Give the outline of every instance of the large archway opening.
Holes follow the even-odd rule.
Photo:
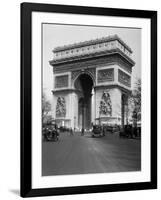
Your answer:
[[[79,75],[79,76],[76,80],[74,84],[74,86],[77,92],[78,98],[77,97],[78,101],[78,128],[81,129],[88,130],[91,128],[92,124],[92,93],[93,85],[94,87],[93,81],[90,75],[84,73],[84,74]]]

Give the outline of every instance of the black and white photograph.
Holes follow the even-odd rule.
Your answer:
[[[156,30],[157,12],[121,9],[44,4],[24,3],[21,7],[22,20],[21,27],[21,62],[22,66],[21,73],[21,133],[21,196],[26,197],[33,196],[79,194],[148,189],[155,189],[157,185],[157,164],[156,95],[156,82],[157,78],[156,65]]]
[[[161,56],[157,57],[160,45],[158,32],[161,28],[157,23],[161,18],[160,0],[146,1],[135,0],[135,1],[124,0],[118,1],[106,0],[57,0],[49,1],[37,0],[25,2],[21,0],[7,0],[1,2],[1,49],[1,91],[1,120],[1,141],[0,146],[1,150],[0,179],[0,200],[16,200],[24,198],[47,200],[138,200],[142,199],[151,200],[160,200],[161,192],[158,173],[161,165],[161,156],[157,156],[161,151],[161,147],[157,133],[161,131],[160,121],[161,117],[161,94],[159,88],[161,84]]]
[[[41,43],[42,41],[41,50],[42,58],[41,62],[42,72],[41,90],[42,102],[42,172],[42,176],[88,174],[124,172],[134,172],[141,171],[141,154],[142,126],[141,107],[142,85],[141,74],[142,76],[141,51],[142,29],[138,27],[129,27],[91,26],[80,24],[67,24],[41,23]]]

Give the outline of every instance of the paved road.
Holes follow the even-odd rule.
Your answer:
[[[120,139],[117,134],[108,134],[102,138],[92,138],[90,134],[86,132],[85,136],[81,136],[78,133],[73,136],[70,136],[69,133],[61,133],[60,137],[60,141],[56,142],[43,142],[42,147],[42,176],[52,175],[75,174],[95,173],[112,172],[135,171],[141,170],[141,141],[137,139]]]

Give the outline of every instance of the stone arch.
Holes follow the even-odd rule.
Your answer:
[[[81,70],[77,72],[75,76],[72,80],[72,87],[74,88],[75,81],[79,78],[80,75],[85,74],[89,75],[93,82],[93,87],[95,87],[96,83],[96,81],[94,75],[93,76],[92,72],[85,70]]]
[[[92,91],[94,84],[94,79],[90,72],[85,71],[85,72],[80,71],[75,77],[73,81],[73,86],[76,92],[76,97],[77,101],[76,105],[78,105],[77,109],[76,107],[78,114],[78,125],[79,129],[83,129],[88,130],[91,128],[92,118]]]

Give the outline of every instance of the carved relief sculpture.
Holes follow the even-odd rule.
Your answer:
[[[98,78],[97,79],[98,83],[110,81],[114,81],[114,69],[106,69],[102,70],[98,70]]]
[[[127,74],[120,70],[117,72],[119,72],[118,75],[118,81],[126,86],[131,87],[131,77]]]
[[[59,88],[68,87],[68,75],[63,75],[61,76],[56,76],[55,79],[55,88]]]
[[[89,68],[87,69],[83,69],[83,72],[86,73],[90,73],[93,77],[95,80],[95,75],[96,69],[94,68]],[[73,81],[81,72],[80,68],[79,70],[72,71],[72,76],[71,77]]]
[[[66,115],[66,105],[65,98],[63,97],[58,97],[57,101],[56,110],[56,117],[65,117]]]
[[[79,75],[80,71],[81,70],[74,70],[76,71],[72,71],[71,79],[73,80]]]
[[[102,97],[102,98],[100,102],[100,112],[99,110],[100,114],[102,114],[107,116],[111,116],[112,114],[112,105],[110,95],[108,92],[109,91],[104,91]]]

